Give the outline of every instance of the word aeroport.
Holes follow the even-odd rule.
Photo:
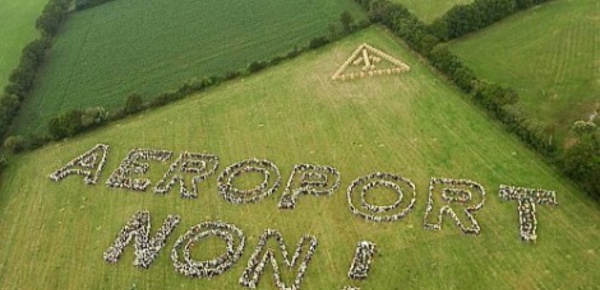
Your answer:
[[[107,187],[138,191],[146,191],[152,184],[151,179],[140,177],[150,171],[150,165],[143,161],[171,162],[169,168],[152,188],[156,194],[165,195],[178,184],[181,198],[196,198],[198,194],[198,184],[216,173],[219,166],[219,158],[213,154],[182,152],[175,161],[170,161],[174,155],[172,151],[159,149],[132,149],[106,181]],[[416,185],[408,179],[393,173],[376,172],[355,179],[347,189],[347,201],[351,212],[362,219],[373,222],[394,222],[402,219],[412,212],[416,204]],[[473,215],[483,208],[486,196],[485,187],[474,181],[465,179],[431,178],[429,186],[423,228],[431,230],[441,230],[444,215],[448,215],[465,234],[480,234],[481,227]],[[275,193],[281,185],[282,180],[280,171],[274,163],[265,159],[252,158],[231,165],[225,168],[217,178],[217,190],[224,200],[234,204],[246,204],[255,203]],[[340,186],[340,171],[330,166],[307,164],[298,164],[293,167],[278,205],[279,210],[294,209],[301,195],[328,196],[334,193]],[[537,219],[535,213],[535,203],[557,205],[555,192],[541,189],[535,189],[501,185],[499,195],[503,200],[518,201],[519,231],[522,240],[532,242],[536,240]],[[105,144],[98,144],[49,175],[53,181],[60,181],[71,175],[83,175],[85,184],[92,185],[96,184],[103,169],[109,152],[109,146]],[[375,189],[391,191],[397,195],[396,201],[390,205],[371,204],[368,197]],[[263,176],[262,182],[250,189],[241,189],[236,187],[234,181],[241,176],[250,173],[257,173]],[[233,260],[234,256],[227,258]]]

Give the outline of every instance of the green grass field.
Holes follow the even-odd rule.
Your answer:
[[[314,37],[328,34],[328,24],[339,22],[341,11],[348,10],[359,20],[364,17],[361,10],[351,0],[318,1],[314,0],[298,1],[285,0],[221,1],[217,0],[201,1],[186,0],[167,4],[159,0],[128,0],[111,2],[95,8],[72,14],[62,33],[57,37],[46,64],[41,70],[36,89],[20,113],[15,130],[18,134],[45,131],[48,119],[66,110],[94,106],[103,106],[109,110],[123,106],[126,97],[132,93],[139,93],[146,98],[168,90],[176,89],[186,81],[245,68],[248,63],[257,60],[267,60],[277,55],[284,55],[296,46],[305,46]]]
[[[471,0],[391,0],[394,2],[402,4],[418,17],[425,23],[430,23],[437,18],[441,16],[454,6],[460,4],[468,4],[474,1]]]
[[[93,133],[55,144],[17,157],[3,173],[0,196],[0,289],[131,289],[134,283],[138,289],[242,289],[237,282],[263,230],[269,227],[280,229],[291,248],[305,232],[318,236],[319,245],[307,271],[302,289],[340,289],[345,285],[353,284],[368,289],[591,289],[600,284],[599,207],[565,181],[535,155],[417,61],[414,55],[390,35],[376,27],[348,37],[340,42],[248,78],[238,80],[154,111],[114,123]],[[166,196],[109,189],[103,183],[131,149],[139,147],[171,149],[177,153],[184,151],[216,153],[222,161],[218,173],[226,166],[250,157],[266,158],[278,164],[285,184],[294,163],[326,164],[336,167],[342,173],[342,187],[329,198],[301,197],[295,211],[283,211],[276,209],[281,190],[257,204],[240,206],[229,204],[216,193],[216,175],[200,185],[200,197],[196,200],[183,200],[173,192]],[[230,271],[212,280],[189,279],[174,272],[169,255],[174,241],[190,227],[203,221],[217,219],[233,222],[248,236],[244,255]],[[345,190],[354,178],[377,171],[395,172],[412,180],[417,186],[417,207],[407,218],[396,223],[371,224],[351,214],[346,203]],[[470,178],[482,184],[489,192],[484,208],[474,215],[483,229],[479,236],[466,236],[446,219],[443,231],[434,232],[422,229],[429,177]],[[131,215],[139,209],[150,209],[155,230],[167,214],[181,214],[182,222],[148,271],[132,267],[133,250],[129,248],[119,264],[107,265],[101,255]],[[330,77],[360,43],[367,42],[412,66],[410,73],[342,82],[331,81]],[[519,239],[516,203],[501,201],[497,194],[498,186],[503,183],[556,190],[560,206],[538,206],[538,242],[527,245]],[[46,176],[97,143],[108,143],[112,148],[98,186],[85,186],[80,178],[71,177],[55,184]],[[379,251],[372,264],[368,279],[359,283],[351,282],[347,275],[356,242],[365,239],[378,243]],[[194,252],[195,257],[219,253],[223,244],[210,239]],[[257,289],[275,289],[269,266]],[[149,175],[156,182],[168,165],[153,163]]]
[[[503,84],[513,86],[519,91],[522,103],[529,114],[554,129],[559,139],[564,139],[573,123],[578,120],[587,120],[594,111],[600,109],[600,18],[597,13],[600,9],[600,2],[592,0],[571,1],[567,0],[557,0],[515,15],[485,30],[452,43],[451,48],[481,77]]]
[[[35,38],[38,34],[34,26],[37,18],[47,1],[45,0],[24,0],[20,1],[8,0],[0,0],[0,34],[1,38],[0,45],[0,88],[4,88],[7,83],[10,73],[18,64],[22,49],[27,43]]]

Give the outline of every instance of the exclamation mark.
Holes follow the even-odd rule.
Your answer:
[[[359,241],[356,247],[355,254],[348,272],[348,277],[354,280],[363,280],[367,278],[369,270],[375,254],[377,246],[375,243],[368,241]],[[360,288],[355,286],[344,286],[341,290],[360,290]]]

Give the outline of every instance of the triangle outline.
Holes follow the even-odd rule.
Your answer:
[[[344,80],[368,77],[376,76],[396,74],[407,72],[411,69],[407,64],[376,48],[366,43],[362,43],[338,69],[331,78],[333,80]],[[380,69],[376,69],[374,64],[370,64],[369,56],[375,56],[394,65],[392,68]],[[361,72],[355,73],[344,73],[350,65],[357,65],[361,62],[366,63]],[[364,68],[369,67],[371,68],[366,72]]]

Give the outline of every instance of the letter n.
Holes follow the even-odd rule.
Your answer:
[[[162,248],[165,244],[166,240],[176,227],[180,221],[180,217],[175,215],[168,215],[159,230],[153,238],[148,237],[151,228],[150,219],[150,215],[148,211],[138,211],[132,217],[126,225],[121,230],[117,236],[112,246],[105,251],[103,256],[105,261],[112,264],[116,263],[120,258],[125,249],[134,240],[134,250],[135,258],[133,264],[139,267],[147,269],[155,259]]]
[[[290,258],[283,238],[279,230],[267,229],[260,238],[257,247],[251,257],[242,275],[239,280],[240,284],[245,287],[255,289],[262,274],[268,263],[271,263],[273,268],[275,284],[278,289],[299,289],[309,263],[316,249],[318,242],[315,236],[309,235],[305,235],[298,241],[296,250],[293,256]],[[283,282],[282,279],[277,256],[282,256],[283,263],[288,269],[296,272],[294,280],[291,284]],[[269,241],[273,241],[277,247],[270,247],[267,245]]]

